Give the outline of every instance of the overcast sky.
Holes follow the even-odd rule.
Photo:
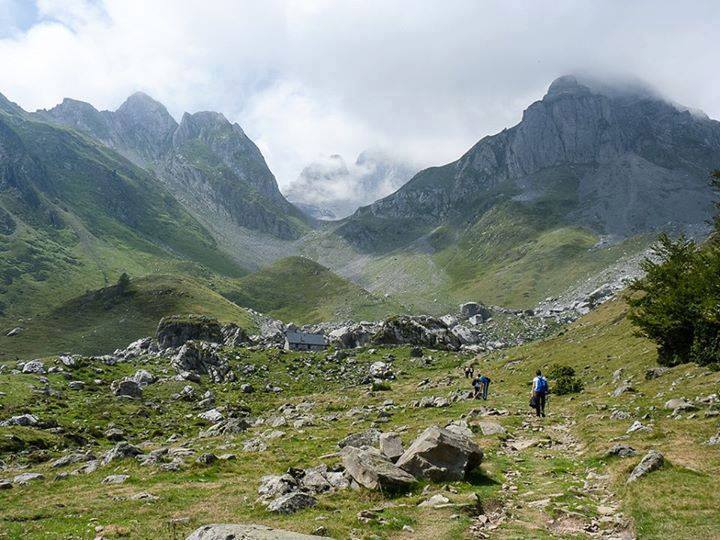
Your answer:
[[[346,1],[313,0],[0,0],[0,92],[27,109],[51,107],[67,96],[91,102],[95,107],[114,109],[131,93],[141,89],[164,103],[177,119],[183,111],[216,110],[239,123],[260,147],[282,187],[296,178],[305,163],[337,152],[350,161],[365,148],[383,148],[431,165],[455,160],[478,139],[517,122],[524,108],[542,95],[553,78],[572,71],[631,74],[646,80],[671,98],[720,119],[720,37],[720,1],[604,0],[589,1],[379,0]]]

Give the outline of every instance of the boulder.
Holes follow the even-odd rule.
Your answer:
[[[327,540],[326,537],[307,535],[280,529],[274,529],[263,525],[247,524],[212,524],[199,527],[185,540],[294,540]]]
[[[306,493],[296,491],[281,496],[271,502],[267,507],[268,511],[283,514],[291,514],[303,509],[314,506],[317,502],[314,497]]]
[[[37,473],[23,473],[18,475],[13,478],[13,483],[23,485],[30,483],[30,482],[42,480],[44,479],[44,475]]]
[[[642,459],[638,465],[634,468],[627,481],[628,484],[636,481],[641,477],[662,467],[664,460],[663,454],[656,450],[650,450]]]
[[[384,362],[380,361],[376,361],[370,365],[369,370],[369,376],[375,379],[387,380],[391,380],[395,378],[392,369],[390,365]]]
[[[33,360],[24,364],[22,369],[22,373],[31,374],[45,374],[46,372],[44,364],[39,360]]]
[[[142,388],[136,381],[130,378],[126,378],[118,381],[112,381],[111,388],[115,396],[121,397],[142,398]]]
[[[450,481],[466,479],[473,470],[481,464],[483,453],[479,446],[469,438],[449,431],[438,426],[431,426],[424,431],[410,446],[398,460],[397,465],[401,468],[419,478],[423,478],[434,481]]]
[[[182,345],[181,350],[171,359],[171,365],[180,372],[188,372],[198,374],[207,374],[213,382],[218,383],[236,381],[235,373],[231,369],[226,358],[220,355],[218,345],[200,341],[188,341]]]
[[[160,349],[165,349],[171,347],[179,347],[191,340],[197,340],[218,343],[223,342],[222,328],[216,319],[207,316],[191,315],[186,315],[182,316],[176,315],[162,318],[158,326],[156,333],[156,339]]]
[[[103,479],[102,484],[121,484],[125,482],[129,477],[129,475],[119,474],[109,475]]]
[[[218,409],[213,408],[197,415],[199,418],[204,420],[212,424],[216,424],[224,419],[223,415]]]
[[[14,425],[21,426],[35,426],[38,422],[38,418],[31,414],[23,414],[10,417],[9,419],[3,422],[0,422],[1,425],[10,426]]]
[[[653,368],[648,368],[645,373],[645,380],[652,380],[658,378],[666,373],[670,369],[666,367],[655,367]]]
[[[343,457],[342,461],[346,471],[357,483],[369,489],[391,492],[405,491],[414,485],[417,481],[414,477],[391,462],[377,450],[371,449],[365,450],[353,447],[347,447],[342,451]]]
[[[250,342],[247,332],[242,328],[235,324],[229,324],[222,327],[221,333],[222,335],[222,343],[227,346],[234,347],[238,347]]]
[[[397,433],[391,432],[386,433],[381,433],[379,440],[379,447],[382,454],[392,462],[396,462],[403,453],[404,452],[401,438]]]
[[[139,385],[144,386],[154,383],[157,379],[155,376],[146,370],[140,369],[130,378],[134,381]]]
[[[467,319],[474,316],[480,316],[482,320],[486,320],[491,317],[491,312],[487,307],[480,303],[476,302],[467,302],[460,305],[459,307],[460,317]]]
[[[24,329],[21,327],[15,327],[6,333],[6,337],[12,337],[20,335],[23,331]]]
[[[634,393],[637,391],[629,384],[625,383],[620,385],[612,392],[612,396],[614,397],[618,397],[626,393]]]
[[[377,447],[380,440],[381,432],[377,429],[371,428],[365,431],[351,434],[346,437],[337,443],[338,447],[342,448],[349,447],[354,447],[359,448],[364,446]]]
[[[331,331],[328,335],[328,340],[329,344],[337,348],[345,349],[363,347],[370,344],[372,337],[378,331],[379,326],[375,324],[368,324],[362,323],[352,325],[344,326]]]
[[[495,422],[487,421],[482,421],[478,423],[480,430],[483,435],[500,435],[505,433],[506,429],[500,424]]]
[[[123,441],[118,443],[110,450],[105,454],[102,460],[102,464],[106,465],[113,461],[134,457],[143,453],[141,449],[126,442]]]
[[[634,448],[628,445],[622,444],[617,444],[610,448],[606,454],[606,456],[614,456],[623,458],[635,456],[637,452]]]
[[[674,413],[689,412],[698,410],[698,407],[684,398],[675,398],[667,401],[664,406],[665,408],[673,411]]]

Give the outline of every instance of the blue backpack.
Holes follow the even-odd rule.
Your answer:
[[[536,387],[536,392],[537,392],[541,394],[546,394],[548,390],[548,384],[547,380],[544,376],[540,376],[538,379]]]

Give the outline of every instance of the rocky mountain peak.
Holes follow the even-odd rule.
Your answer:
[[[164,105],[145,94],[141,92],[136,92],[127,98],[125,102],[116,110],[116,116],[127,128],[147,131],[154,138],[166,139],[176,128],[177,124],[167,110]]]

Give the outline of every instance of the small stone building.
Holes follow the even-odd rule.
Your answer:
[[[298,332],[287,332],[285,338],[285,350],[302,351],[323,351],[326,347],[326,340],[324,335],[322,334],[309,333],[297,331]]]

